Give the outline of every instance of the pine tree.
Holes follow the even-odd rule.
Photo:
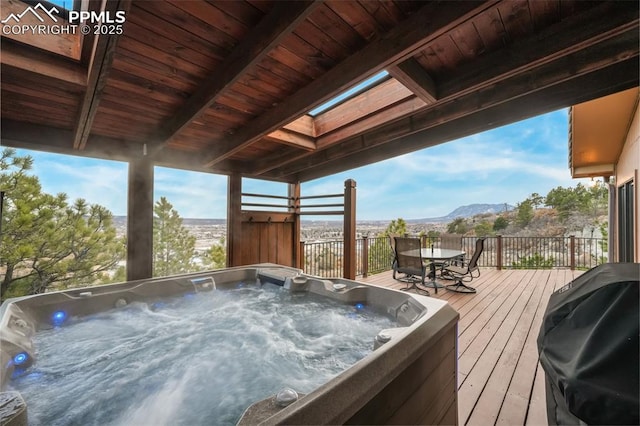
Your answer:
[[[196,271],[193,260],[195,256],[195,246],[196,238],[182,225],[183,220],[173,206],[165,197],[161,197],[156,203],[154,207],[153,250],[153,272],[154,276],[164,276]]]
[[[108,279],[108,274],[124,256],[124,241],[116,236],[111,213],[100,205],[89,205],[81,198],[72,205],[68,204],[66,195],[61,193],[54,196],[42,192],[38,177],[28,174],[34,162],[30,156],[18,157],[14,149],[4,149],[0,155],[0,188],[5,194],[0,240],[0,272],[4,273],[0,285],[1,298],[41,293],[53,289],[100,284]]]

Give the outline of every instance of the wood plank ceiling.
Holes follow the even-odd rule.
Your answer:
[[[521,119],[638,86],[639,38],[638,1],[523,0],[440,2],[381,0],[274,1],[268,0],[205,1],[150,1],[106,0],[108,11],[126,10],[122,34],[81,39],[84,54],[77,60],[3,35],[1,49],[2,145],[123,160],[149,154],[158,165],[290,182],[305,181],[441,143]],[[312,109],[383,70],[389,74],[374,86],[321,113],[310,116]],[[90,1],[88,8],[98,10],[101,2]],[[3,7],[19,0],[2,0]]]

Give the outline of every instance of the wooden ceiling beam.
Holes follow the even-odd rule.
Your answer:
[[[80,106],[73,137],[73,148],[79,150],[85,149],[87,141],[89,137],[95,116],[99,106],[103,90],[107,82],[107,78],[112,66],[114,55],[119,37],[119,34],[103,34],[99,35],[95,35],[93,52],[88,66],[87,87],[84,97]],[[121,11],[128,12],[131,4],[131,0],[107,0],[102,10],[111,16],[115,16],[116,11]]]
[[[366,91],[319,115],[314,118],[314,124],[316,136],[320,137],[326,134],[377,112],[405,99],[413,96],[412,92],[401,83],[393,79],[389,79]]]
[[[97,158],[97,159],[127,162],[144,155],[144,142],[136,141],[130,141],[103,136],[91,135],[86,148],[81,152],[72,148],[69,143],[73,134],[71,130],[36,124],[16,121],[2,118],[1,122],[0,135],[0,145],[10,147],[69,155]],[[227,174],[234,172],[250,175],[251,170],[241,163],[234,160],[228,160],[220,165],[214,170],[198,166],[201,162],[200,153],[192,153],[167,149],[153,159],[155,165],[167,167],[208,173]]]
[[[314,119],[308,115],[304,115],[282,127],[283,129],[302,134],[312,138],[316,137],[315,127],[314,124]]]
[[[273,9],[255,26],[247,36],[242,39],[220,66],[187,101],[177,114],[168,121],[159,132],[157,138],[160,142],[155,151],[163,148],[182,130],[202,114],[228,89],[254,67],[287,36],[295,29],[297,25],[308,17],[321,2],[306,1],[281,1],[275,2]]]
[[[463,73],[456,74],[439,86],[441,96],[438,105],[460,99],[464,95],[469,95],[488,88],[493,88],[498,84],[502,86],[510,78],[528,72],[527,62],[531,62],[536,66],[541,66],[583,49],[587,46],[618,36],[625,30],[628,38],[633,30],[637,29],[638,18],[631,4],[606,3],[580,15],[563,21],[564,31],[559,30],[559,24],[542,33],[516,44],[510,48],[488,56],[468,65]],[[338,142],[351,139],[376,128],[372,120],[364,120],[317,139],[318,150],[324,149]],[[266,173],[274,168],[274,162],[264,159],[256,164],[256,170]],[[279,164],[283,165],[302,160],[309,152],[278,159]],[[413,111],[410,107],[405,115],[413,114],[420,109],[428,110],[430,106],[426,104],[421,108],[415,105]],[[566,69],[571,69],[576,66],[569,62]],[[611,16],[611,19],[597,19],[602,16]],[[585,38],[581,40],[577,35],[583,33]],[[371,124],[371,128],[367,129],[364,124]],[[402,118],[400,114],[390,119]],[[628,48],[624,54],[630,54]],[[587,26],[589,31],[584,32]]]
[[[392,66],[387,69],[390,75],[400,82],[422,100],[427,104],[432,104],[438,100],[436,83],[421,65],[413,58],[410,58],[403,62]]]
[[[389,107],[379,110],[376,114],[371,115],[317,139],[316,144],[317,150],[324,149],[345,139],[351,139],[353,135],[358,135],[375,129],[390,122],[416,112],[421,109],[426,105],[422,100],[412,95],[411,97]],[[273,154],[254,163],[252,167],[256,175],[262,175],[274,169],[299,160],[310,154],[307,152],[284,156],[279,153]]]
[[[86,69],[73,61],[60,56],[48,54],[37,49],[26,48],[15,43],[9,40],[3,39],[0,60],[3,66],[7,66],[24,71],[44,76],[75,85],[79,87],[85,87],[87,83]]]
[[[309,152],[316,150],[316,143],[314,139],[300,134],[282,129],[283,130],[277,130],[271,133],[264,138],[268,140],[277,142],[281,144],[291,146],[297,148],[302,149]]]
[[[390,65],[409,57],[426,44],[460,24],[483,12],[498,2],[490,0],[485,2],[475,1],[437,3],[429,3],[386,34],[373,41],[357,52],[351,55],[327,72],[296,92],[284,101],[255,119],[217,147],[206,162],[209,167],[231,156],[260,139],[269,133],[281,127],[366,78],[376,74]]]
[[[282,168],[278,177],[286,177],[292,174],[301,173],[305,170],[373,147],[391,142],[396,139],[458,119],[498,105],[511,102],[521,96],[549,89],[559,84],[614,66],[618,63],[638,56],[639,35],[636,30],[629,30],[624,36],[612,39],[530,70],[501,81],[499,85],[491,85],[439,103],[437,108],[426,109],[414,115],[382,127],[365,135],[345,140],[313,155],[309,155],[286,167]],[[638,78],[637,68],[634,77]]]
[[[339,162],[321,163],[279,178],[299,181],[303,182],[387,159],[475,134],[562,108],[630,88],[638,85],[636,57],[589,74],[560,83],[549,90],[540,90],[517,98],[510,102],[500,104],[421,131],[396,139],[391,143],[384,143],[366,148],[366,141],[361,151],[341,157]],[[602,87],[602,81],[611,81],[611,86]],[[264,178],[274,178],[269,175]],[[635,73],[635,77],[630,77]]]

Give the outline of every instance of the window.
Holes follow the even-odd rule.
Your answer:
[[[618,188],[618,262],[634,262],[634,183],[632,179]]]

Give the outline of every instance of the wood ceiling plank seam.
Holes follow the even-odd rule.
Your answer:
[[[220,96],[216,102],[223,105],[246,114],[249,114],[254,116],[264,110],[263,108],[244,102],[242,102],[232,97],[227,94],[223,95],[225,96]]]
[[[123,95],[121,97],[137,97],[143,102],[158,102],[175,110],[181,103],[182,98],[178,95],[174,94],[170,95],[167,91],[151,90],[145,87],[132,84],[119,78],[113,78],[113,70],[112,68],[107,87],[112,90],[116,90]]]
[[[114,66],[110,74],[108,86],[117,87],[126,92],[148,97],[154,100],[170,103],[176,103],[176,107],[182,103],[188,96],[186,92],[168,87],[163,85],[159,85],[152,81],[143,78],[137,75],[133,75],[119,70]]]
[[[150,60],[134,56],[123,50],[118,55],[113,62],[113,68],[145,79],[183,92],[191,92],[198,86],[190,76],[180,73],[172,74],[162,69],[164,65],[160,66],[158,70],[155,69],[147,63]],[[146,60],[146,62],[141,61]]]
[[[342,46],[346,51],[351,52],[362,47],[366,40],[346,22],[330,8],[325,3],[319,7],[309,16],[308,21],[318,28],[329,37]]]
[[[171,72],[175,73],[177,69],[184,73],[193,76],[193,80],[198,80],[211,71],[214,64],[207,64],[208,57],[197,54],[191,55],[196,52],[190,49],[180,49],[180,54],[173,54],[163,49],[159,42],[152,44],[154,40],[159,41],[162,37],[149,34],[147,42],[137,39],[135,35],[123,37],[118,50],[124,50],[128,52],[130,56],[138,57],[142,61],[160,64]],[[211,65],[211,67],[206,66]]]
[[[267,96],[271,98],[270,102],[272,103],[279,100],[289,92],[284,88],[278,86],[267,79],[260,77],[257,73],[247,72],[238,81],[238,83],[262,93],[262,96]]]
[[[246,0],[247,2],[248,3],[257,9],[265,13],[272,9],[273,5],[276,0]]]
[[[499,14],[496,8],[488,11],[486,13],[478,16],[472,21],[477,28],[482,28],[482,31],[478,30],[478,33],[485,47],[485,52],[491,52],[504,46],[506,34]],[[489,31],[490,28],[494,31]]]
[[[174,98],[168,99],[170,98],[157,99],[149,97],[147,95],[144,91],[136,92],[132,90],[122,89],[122,85],[110,78],[104,92],[104,96],[109,96],[113,99],[118,99],[123,101],[127,101],[132,98],[136,98],[136,105],[139,105],[143,108],[158,108],[163,113],[169,113],[170,111],[174,111],[178,102]],[[133,87],[127,86],[131,89]]]
[[[297,72],[297,71],[286,66],[268,56],[265,56],[261,62],[256,66],[267,70],[277,75],[281,78],[288,80],[297,86],[305,85],[312,81],[310,77]]]
[[[369,18],[368,14],[357,1],[327,0],[326,5],[345,21],[349,25],[356,31],[357,31],[364,40],[369,41],[379,34],[385,31],[375,20],[363,18],[364,13]]]
[[[258,99],[248,96],[244,93],[238,91],[237,89],[243,89],[240,87],[230,89],[224,93],[224,96],[228,98],[234,99],[238,102],[246,103],[260,109],[260,113],[261,112],[269,108],[271,105],[270,103],[266,103],[264,100]]]
[[[324,69],[309,63],[294,53],[280,45],[274,47],[268,54],[269,57],[285,65],[291,69],[297,72],[308,76],[312,79],[314,79],[326,72]]]
[[[475,91],[438,104],[437,110],[431,110],[427,109],[412,116],[414,127],[411,133],[425,130],[441,124],[459,119],[471,114],[506,103],[511,100],[524,96],[521,90],[528,88],[527,94],[536,93],[550,87],[556,86],[570,79],[591,74],[606,67],[608,63],[603,63],[596,55],[609,57],[610,45],[605,48],[597,48],[589,55],[582,51],[574,54],[570,57],[565,57],[532,71],[524,72],[520,75],[511,77],[512,83],[503,82],[500,87],[494,86]],[[368,143],[372,145],[390,143],[395,139],[406,135],[397,135],[393,137],[394,132],[389,129],[395,127],[402,128],[394,123],[389,126],[385,126],[367,136]],[[308,167],[312,167],[318,160],[312,156],[308,156],[304,161],[298,161],[295,165],[298,169],[287,173],[291,174]],[[638,34],[630,31],[630,38],[619,50],[624,49],[631,50],[636,49],[636,58],[638,54],[637,49]],[[329,148],[337,153],[341,152],[345,155],[351,149],[350,144],[355,138],[334,145]],[[567,71],[567,66],[577,62],[583,64],[581,68],[574,71]],[[618,63],[630,60],[626,57],[618,59]],[[553,73],[557,78],[551,78]]]
[[[76,120],[77,126],[74,132],[73,143],[73,148],[82,151],[85,147],[91,131],[91,127],[100,102],[101,94],[107,82],[107,77],[110,71],[113,61],[115,52],[120,35],[116,34],[114,35],[98,35],[94,45],[94,50],[89,64],[87,82],[87,89],[79,110]],[[107,0],[103,10],[114,17],[116,11],[128,12],[131,5],[131,0]],[[123,31],[127,29],[125,22]]]
[[[298,86],[291,81],[283,78],[258,64],[253,71],[256,76],[262,80],[270,81],[271,82],[282,90],[290,93],[296,90]]]
[[[598,7],[575,18],[570,23],[566,20],[556,25],[562,25],[565,30],[563,36],[558,36],[553,26],[540,34],[535,34],[511,46],[507,49],[485,55],[477,60],[475,66],[468,66],[458,73],[449,73],[447,80],[439,81],[439,90],[443,99],[477,90],[482,86],[488,86],[496,84],[510,75],[519,74],[524,70],[531,69],[578,51],[588,46],[608,40],[632,29],[638,29],[638,18],[630,8],[624,12],[624,8],[616,9],[614,19],[600,20],[596,18],[608,8],[606,4],[604,8]],[[574,37],[578,34],[582,34],[585,39],[579,40]],[[587,30],[581,29],[590,22]],[[589,19],[596,19],[595,24]],[[489,77],[488,73],[492,73],[493,77]],[[621,2],[616,5],[625,3]]]
[[[255,25],[263,15],[263,12],[247,2],[243,1],[228,1],[224,3],[224,12],[238,21],[243,23],[249,27]]]
[[[531,14],[532,24],[534,31],[538,31],[560,20],[559,0],[529,0],[528,5]]]
[[[112,115],[115,112],[123,114],[133,120],[137,120],[141,118],[145,118],[156,123],[167,118],[170,112],[163,112],[157,109],[144,108],[143,106],[133,105],[120,98],[109,96],[103,94],[103,98],[100,109],[101,113]]]
[[[450,34],[451,39],[458,49],[460,53],[465,60],[469,60],[476,57],[484,51],[484,45],[473,22],[466,22],[459,27],[454,29]]]
[[[463,2],[447,3],[450,7],[435,14],[433,4],[426,5],[400,25],[347,58],[322,76],[288,98],[286,103],[281,103],[253,121],[252,125],[244,127],[211,155],[205,164],[210,166],[260,139],[265,135],[291,121],[365,78],[375,74],[389,65],[410,56],[426,44],[457,25],[495,5],[495,1],[478,2]]]
[[[265,105],[266,108],[270,107],[279,100],[276,96],[270,94],[263,91],[257,89],[239,80],[237,80],[229,90],[233,90],[236,92],[241,93],[250,98],[260,102]]]
[[[7,66],[35,74],[44,75],[50,78],[75,86],[85,88],[87,83],[86,71],[83,67],[76,63],[60,56],[47,54],[36,49],[31,49],[25,48],[2,37],[2,53],[0,56],[0,60],[3,66]]]
[[[533,25],[530,12],[528,5],[528,0],[510,0],[497,6],[503,19],[503,23],[508,34],[510,40],[517,40],[525,36],[530,35],[533,31]]]
[[[61,91],[56,90],[52,91],[40,88],[34,89],[33,86],[22,86],[10,83],[5,80],[2,81],[1,90],[3,92],[8,92],[8,96],[28,96],[33,98],[37,98],[41,100],[45,100],[50,103],[54,104],[71,105],[77,106],[79,102],[79,94],[71,94]]]
[[[139,2],[139,6],[149,13],[156,16],[160,19],[174,24],[215,46],[215,52],[221,54],[221,60],[231,52],[236,43],[236,40],[212,26],[198,19],[194,19],[192,15],[186,12],[168,1],[148,1],[144,2]]]
[[[84,85],[71,84],[61,80],[44,75],[18,68],[2,63],[0,66],[0,75],[2,84],[13,82],[18,85],[30,87],[35,87],[53,93],[58,93],[66,95],[78,96],[84,94]],[[4,57],[4,51],[2,51],[0,56]],[[4,48],[4,40],[1,47]],[[81,71],[83,76],[85,71]]]
[[[386,31],[387,31],[391,28],[397,24],[397,22],[391,14],[382,6],[380,1],[371,1],[365,0],[359,2],[374,20]]]
[[[186,49],[190,49],[210,58],[219,64],[228,54],[227,50],[191,32],[142,9],[136,13],[132,14],[129,21],[138,27],[165,39],[169,40]],[[152,46],[158,46],[155,42]],[[127,34],[131,37],[133,35]]]
[[[232,117],[236,117],[240,121],[244,121],[247,119],[252,118],[255,114],[244,112],[228,106],[219,102],[215,102],[203,115],[204,117],[211,116],[218,116],[216,117],[224,116],[228,116],[232,119]]]
[[[327,69],[336,62],[336,58],[331,57],[327,55],[321,50],[313,46],[301,37],[300,37],[296,31],[293,31],[290,36],[284,39],[282,43],[283,46],[297,55],[304,60],[314,66],[325,70]]]
[[[291,32],[300,21],[305,19],[319,4],[300,1],[291,4],[277,3],[271,13],[267,14],[237,46],[218,69],[189,99],[177,114],[162,127],[158,133],[157,137],[160,142],[154,149],[156,151],[162,148],[170,139],[176,135],[214,102],[218,96],[236,84],[242,73],[246,72],[256,66],[261,60],[265,56],[278,45],[279,41]]]
[[[455,44],[448,34],[439,37],[430,44],[430,46],[436,56],[443,64],[443,72],[447,73],[455,69],[457,65],[463,61],[463,56],[458,50]]]
[[[350,52],[346,48],[336,41],[310,21],[307,20],[300,23],[300,24],[294,31],[302,40],[311,45],[315,46],[328,57],[336,61],[347,56]]]
[[[190,14],[195,18],[219,30],[235,40],[235,44],[244,37],[249,29],[248,26],[240,22],[214,5],[203,1],[170,1],[170,3],[180,8]],[[214,24],[221,24],[219,27]]]

